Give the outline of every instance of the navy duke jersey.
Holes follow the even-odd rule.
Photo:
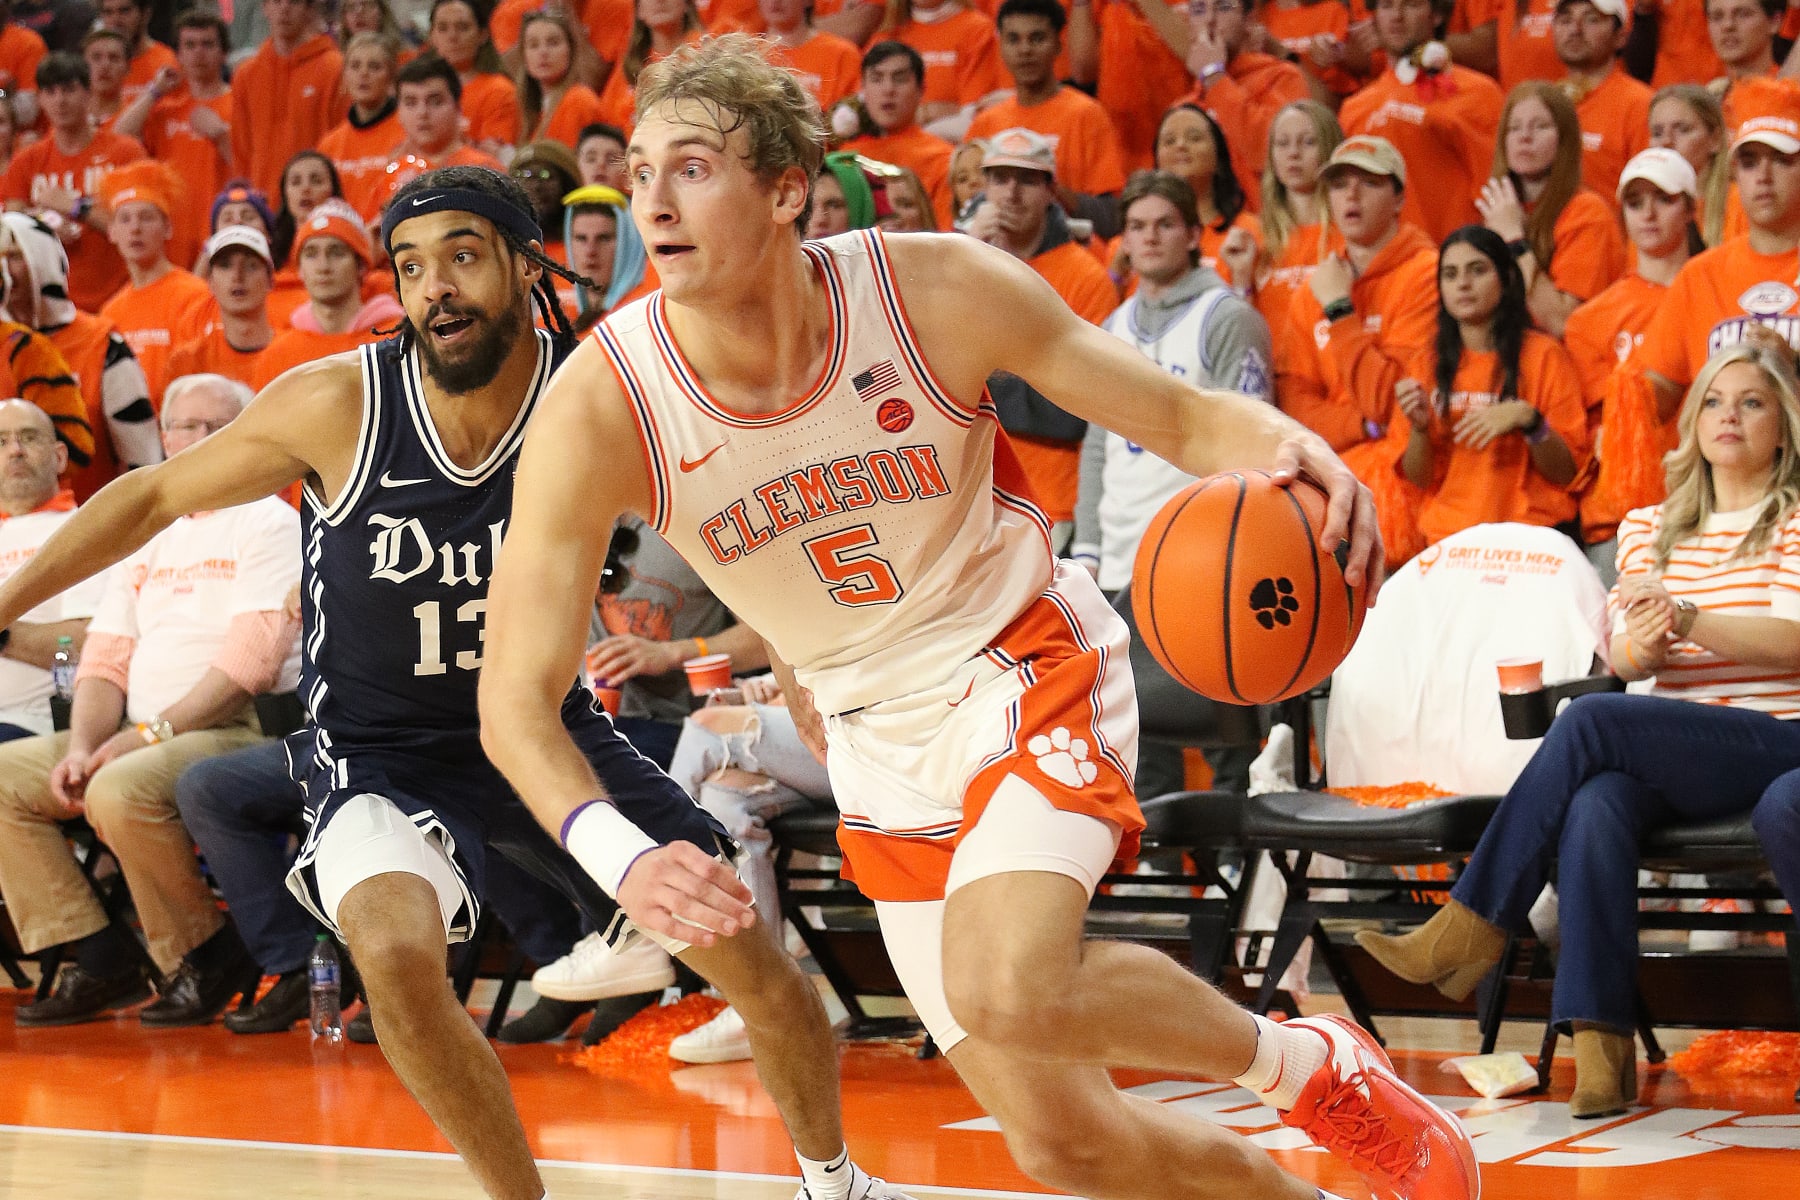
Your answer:
[[[288,881],[297,898],[325,922],[311,872],[320,832],[344,802],[364,792],[385,798],[446,850],[464,888],[465,910],[451,931],[452,939],[469,936],[477,913],[487,843],[567,892],[612,939],[624,934],[615,907],[531,816],[480,748],[477,696],[489,584],[511,511],[515,472],[525,427],[561,355],[547,333],[537,329],[538,365],[514,420],[486,460],[465,470],[445,453],[427,404],[418,356],[393,339],[362,347],[362,423],[353,470],[340,496],[328,499],[307,488],[303,529],[303,656],[300,691],[313,723],[287,740],[291,774],[305,792],[310,831]],[[690,840],[715,853],[730,845],[719,825],[619,735],[584,687],[573,680],[561,717],[618,808],[657,841]]]

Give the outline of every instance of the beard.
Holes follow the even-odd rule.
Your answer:
[[[427,315],[426,327],[445,316],[469,319],[475,324],[476,336],[450,356],[440,353],[429,333],[423,333],[407,318],[404,327],[417,347],[426,373],[437,386],[449,395],[461,395],[484,388],[493,382],[517,341],[529,332],[529,298],[515,304],[497,318],[478,308],[444,303],[435,304]]]

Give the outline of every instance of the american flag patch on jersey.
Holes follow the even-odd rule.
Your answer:
[[[866,401],[874,398],[878,393],[897,387],[901,382],[901,376],[893,361],[890,359],[881,361],[853,377],[851,382],[860,398]]]

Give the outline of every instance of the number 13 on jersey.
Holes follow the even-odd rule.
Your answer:
[[[414,676],[433,676],[447,673],[449,666],[443,657],[442,636],[442,611],[446,605],[439,601],[428,601],[415,606],[412,611],[418,623],[420,653],[413,670]],[[472,625],[477,649],[457,651],[454,657],[454,665],[461,670],[476,671],[483,661],[481,647],[485,641],[485,614],[487,599],[481,598],[468,601],[455,608],[454,618],[458,627]]]
[[[903,596],[904,590],[889,562],[868,551],[880,544],[872,525],[864,524],[839,530],[809,539],[802,544],[816,572],[836,602],[848,606],[894,603]]]

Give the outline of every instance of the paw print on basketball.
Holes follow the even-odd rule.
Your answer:
[[[1040,734],[1031,738],[1027,744],[1027,751],[1036,756],[1038,768],[1049,778],[1068,787],[1079,789],[1095,781],[1098,774],[1097,766],[1089,759],[1090,749],[1086,740],[1073,737],[1067,728],[1058,726],[1047,735]]]
[[[1271,630],[1277,625],[1286,626],[1291,623],[1293,613],[1298,612],[1300,605],[1294,594],[1294,586],[1288,578],[1264,578],[1254,586],[1250,595],[1250,604],[1257,621],[1264,629]]]

